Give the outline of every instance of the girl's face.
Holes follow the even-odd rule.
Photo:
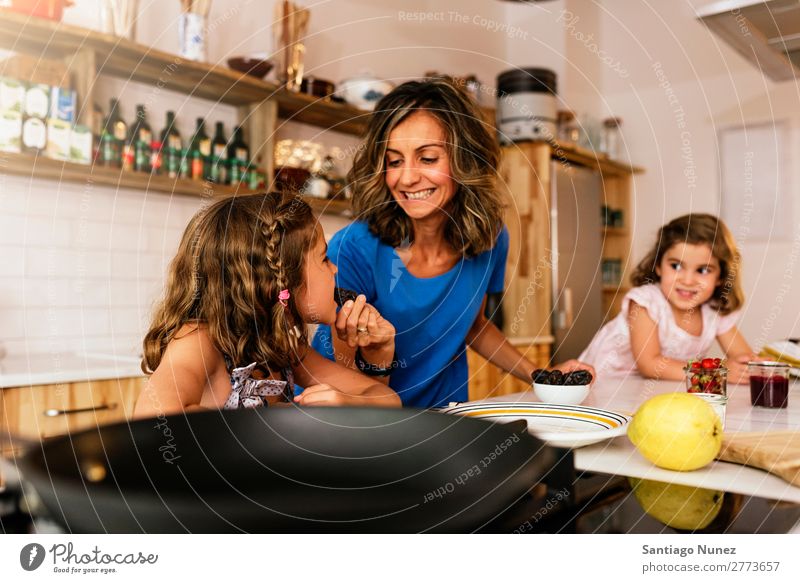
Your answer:
[[[422,111],[413,114],[396,126],[389,136],[385,161],[385,181],[393,197],[408,216],[413,219],[420,220],[435,214],[445,207],[454,196],[456,187],[450,173],[450,163],[446,146],[446,134],[439,121],[429,113]]]
[[[682,310],[689,310],[694,309],[711,299],[716,288],[720,283],[721,268],[718,259],[714,257],[710,244],[698,244],[678,243],[669,248],[656,268],[656,272],[660,278],[660,289],[673,307]]]
[[[334,299],[335,275],[338,268],[327,258],[327,245],[321,227],[317,226],[316,244],[306,253],[305,264],[304,285],[297,302],[298,310],[306,323],[331,324],[335,323],[337,306]]]

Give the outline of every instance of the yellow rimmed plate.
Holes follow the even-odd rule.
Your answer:
[[[496,422],[506,423],[522,419],[527,422],[529,432],[553,447],[578,448],[625,434],[632,417],[620,413],[596,408],[578,406],[537,403],[502,402],[465,403],[442,409],[442,413],[459,415]]]

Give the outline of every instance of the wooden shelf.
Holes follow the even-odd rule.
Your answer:
[[[26,154],[0,153],[0,165],[2,172],[39,179],[45,179],[75,183],[103,185],[118,188],[130,188],[145,192],[155,192],[209,198],[251,193],[252,190],[186,179],[175,179],[164,176],[135,172],[128,172],[115,168],[85,165],[55,160],[42,156],[34,156]],[[311,197],[303,197],[317,213],[349,216],[351,212],[349,201],[319,199]]]
[[[304,94],[297,94],[282,89],[274,94],[278,102],[278,116],[284,120],[300,122],[339,132],[360,136],[365,132],[371,112],[358,109],[348,105],[335,102]]]
[[[619,284],[621,285],[603,285],[602,288],[603,293],[627,293],[631,289],[630,286]]]
[[[639,174],[644,172],[643,168],[632,166],[623,162],[611,159],[604,154],[595,152],[591,150],[572,144],[557,142],[554,144],[552,156],[555,159],[563,158],[578,165],[598,168],[604,175],[615,176],[635,174]]]
[[[629,232],[627,228],[611,227],[602,227],[602,233],[606,236],[614,236],[625,237],[629,235]]]
[[[192,96],[238,106],[253,104],[274,99],[278,104],[278,115],[284,118],[350,134],[361,135],[366,125],[370,112],[306,95],[289,92],[279,86],[222,66],[186,60],[175,54],[162,51],[118,37],[87,29],[0,10],[0,46],[7,49],[60,60],[87,50],[95,52],[96,73],[145,83]]]

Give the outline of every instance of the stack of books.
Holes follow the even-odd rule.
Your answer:
[[[786,339],[788,340],[774,341],[764,346],[760,355],[766,357],[791,365],[791,375],[800,379],[800,339]]]

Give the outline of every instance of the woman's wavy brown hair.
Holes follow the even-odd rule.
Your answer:
[[[412,221],[395,202],[385,182],[386,152],[389,137],[394,128],[416,112],[424,111],[434,116],[445,131],[452,178],[458,187],[447,211],[452,219],[446,222],[444,237],[455,251],[466,257],[472,257],[492,248],[502,226],[504,205],[496,187],[496,175],[501,151],[490,125],[483,120],[483,114],[469,95],[450,81],[443,79],[432,79],[422,81],[411,81],[400,85],[380,100],[372,114],[363,144],[357,153],[347,178],[353,195],[353,209],[357,217],[366,221],[371,232],[387,244],[396,247],[414,240]]]
[[[301,357],[309,339],[294,300],[304,287],[305,254],[315,245],[318,234],[315,218],[308,204],[294,194],[277,194],[273,193],[231,197],[218,201],[195,215],[185,230],[176,255],[170,264],[164,296],[156,306],[150,328],[144,339],[143,371],[148,375],[157,368],[169,343],[186,323],[202,323],[215,346],[236,366],[257,362],[269,370],[279,370],[295,364]],[[285,308],[277,298],[282,289],[290,289],[291,296]]]
[[[711,247],[713,255],[720,262],[720,282],[708,303],[722,314],[732,313],[743,305],[744,299],[740,275],[741,257],[733,237],[724,222],[713,215],[696,213],[682,216],[673,220],[659,230],[656,243],[649,253],[638,265],[630,277],[634,286],[646,285],[658,282],[660,278],[656,272],[664,256],[672,246],[682,243],[695,245],[706,244]]]

